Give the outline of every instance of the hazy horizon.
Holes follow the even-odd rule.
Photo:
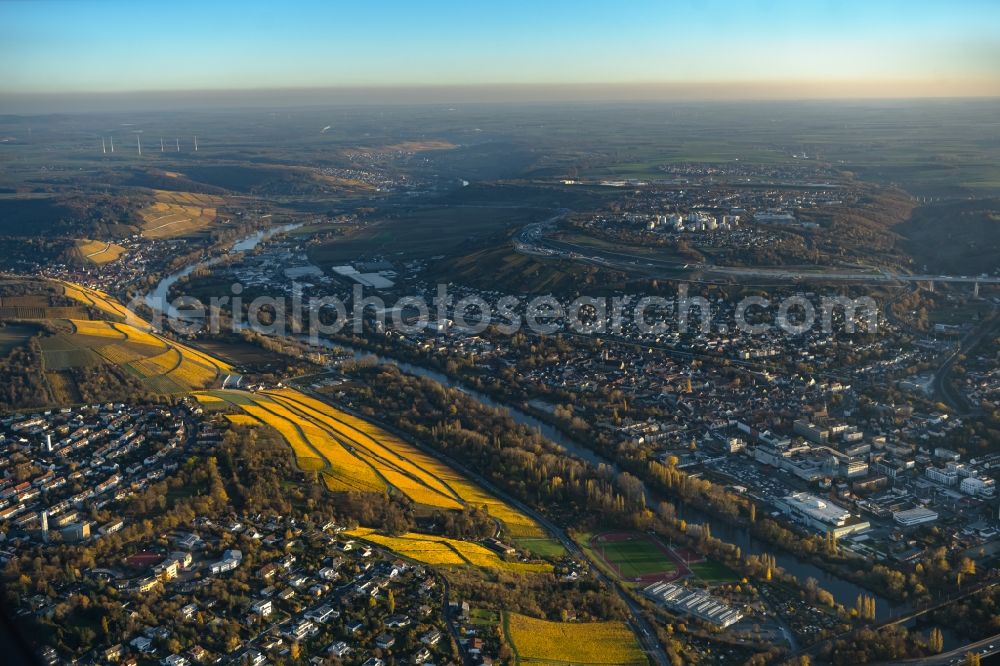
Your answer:
[[[228,98],[266,105],[321,98],[321,103],[397,102],[538,101],[976,97],[1000,97],[1000,5],[979,0],[954,2],[799,3],[788,0],[688,3],[638,2],[619,7],[597,2],[508,3],[501,7],[442,1],[419,6],[393,1],[363,6],[309,1],[282,6],[258,2],[135,4],[112,0],[86,4],[51,0],[0,3],[0,112],[52,111],[79,104],[91,110],[142,106],[155,98],[174,106],[213,106]]]
[[[118,92],[72,93],[0,93],[0,114],[17,115],[41,114],[201,110],[243,108],[280,108],[318,106],[414,105],[452,104],[665,103],[840,101],[987,101],[1000,99],[1000,86],[983,92],[962,85],[938,86],[932,92],[915,85],[880,83],[862,85],[848,82],[818,85],[805,83],[743,82],[726,84],[658,84],[638,85],[616,84],[568,85],[415,86],[186,90],[153,90]]]

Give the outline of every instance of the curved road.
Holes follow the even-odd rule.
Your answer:
[[[960,356],[966,354],[973,349],[982,341],[984,337],[1000,328],[1000,317],[995,309],[989,316],[963,338],[955,350],[948,355],[934,374],[932,384],[935,394],[958,413],[968,413],[975,410],[975,406],[970,406],[965,396],[951,386],[950,375],[955,364]]]
[[[667,260],[596,248],[548,238],[546,234],[551,224],[565,215],[565,211],[543,223],[528,224],[514,240],[515,251],[532,255],[568,259],[629,272],[641,272],[648,275],[676,279],[679,273],[696,274],[708,276],[736,278],[764,278],[781,282],[813,280],[879,283],[904,282],[930,282],[984,284],[1000,284],[1000,277],[988,277],[894,273],[878,269],[863,271],[845,269],[835,270],[828,268],[821,270],[793,266],[774,268],[723,266],[708,264],[686,263],[676,260]],[[658,274],[658,271],[670,271],[668,275]]]

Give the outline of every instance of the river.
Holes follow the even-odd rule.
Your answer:
[[[690,523],[709,524],[713,536],[740,547],[743,554],[771,554],[778,566],[794,576],[801,582],[810,577],[815,578],[821,587],[829,591],[837,602],[848,608],[854,607],[859,593],[872,597],[876,600],[876,620],[882,621],[911,610],[912,604],[895,601],[827,571],[782,549],[754,537],[746,527],[734,525],[693,507],[674,503],[677,515]],[[373,358],[379,363],[396,365],[404,373],[429,378],[445,386],[459,390],[486,405],[506,411],[514,421],[527,426],[564,448],[568,452],[595,465],[603,464],[617,472],[619,468],[609,460],[569,438],[555,427],[516,407],[497,401],[489,395],[458,382],[438,371],[408,362],[387,357],[339,343],[321,340],[320,345],[332,349],[341,349],[352,354],[354,359]],[[941,627],[945,652],[967,643],[967,639],[950,629]],[[644,484],[647,502],[656,501]],[[929,631],[930,627],[917,627],[922,631]],[[914,621],[906,623],[912,628]]]
[[[219,256],[196,262],[166,276],[157,283],[156,287],[145,295],[143,301],[157,316],[153,319],[158,322],[165,316],[169,318],[177,318],[179,313],[176,307],[169,302],[169,293],[172,287],[181,279],[188,276],[197,270],[218,264],[227,257]],[[293,223],[259,230],[234,242],[230,247],[229,252],[234,253],[244,252],[253,250],[262,242],[278,234],[287,232],[302,226],[305,223]]]
[[[882,620],[906,611],[911,607],[904,603],[896,602],[824,570],[811,563],[753,537],[748,528],[731,524],[688,505],[676,505],[677,515],[690,523],[709,524],[713,536],[740,547],[744,554],[769,554],[774,556],[777,565],[803,582],[810,577],[815,578],[823,588],[831,592],[837,601],[847,607],[854,607],[859,594],[875,597],[876,603],[876,618]],[[455,388],[489,406],[505,410],[515,421],[531,428],[562,447],[570,453],[595,465],[603,464],[617,472],[619,467],[602,456],[570,439],[555,427],[516,407],[498,402],[491,396],[457,382],[441,372],[411,363],[382,356],[360,349],[323,340],[321,345],[331,348],[339,348],[351,353],[355,359],[374,358],[380,363],[393,364],[405,373],[425,377],[449,387]],[[647,488],[647,501],[654,500]]]
[[[740,547],[744,554],[769,554],[774,557],[778,566],[802,581],[811,577],[832,594],[837,602],[849,608],[854,607],[859,594],[875,597],[876,605],[876,619],[881,621],[905,612],[911,608],[910,604],[897,602],[826,571],[788,552],[753,537],[747,527],[731,524],[690,506],[677,505],[677,515],[690,523],[709,524],[713,536]],[[602,456],[570,439],[556,428],[516,407],[498,402],[490,396],[453,380],[439,371],[322,339],[320,345],[333,349],[341,349],[352,354],[355,359],[374,357],[379,363],[394,364],[406,373],[431,379],[447,387],[458,389],[486,405],[505,410],[516,422],[528,426],[562,447],[568,452],[594,465],[603,464],[618,472],[618,467]],[[198,262],[163,278],[145,298],[147,305],[160,315],[162,304],[170,308],[167,298],[170,289],[177,281],[198,269],[218,263],[222,258],[214,258]],[[232,251],[249,251],[273,235],[297,228],[301,224],[291,224],[258,232],[233,244]],[[964,643],[954,632],[943,630],[946,650]],[[647,501],[654,499],[646,489]]]

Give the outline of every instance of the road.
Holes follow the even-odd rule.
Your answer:
[[[768,279],[777,282],[799,282],[812,280],[863,283],[927,282],[982,284],[1000,284],[1000,277],[989,277],[895,273],[880,269],[862,270],[802,267],[798,268],[793,266],[776,268],[721,266],[660,259],[609,250],[600,250],[583,245],[552,239],[546,236],[549,226],[566,214],[561,213],[546,222],[527,225],[513,242],[517,251],[526,254],[561,258],[629,272],[638,272],[654,277],[677,279],[682,274],[695,276],[695,282],[704,277]]]
[[[883,621],[877,624],[877,628],[904,623],[978,593],[985,589],[993,588],[1000,583],[999,581],[988,580],[922,608],[915,609],[906,613]],[[836,641],[850,636],[856,630],[852,628],[845,632],[819,641],[792,654],[792,656],[808,655],[815,657],[827,647]],[[970,646],[966,646],[962,649],[968,650]],[[941,657],[943,655],[937,655],[933,658]],[[943,663],[934,661],[928,663]]]
[[[111,243],[109,241],[103,249],[98,250],[85,255],[85,258],[91,258],[105,253],[109,251]]]
[[[958,413],[967,413],[973,410],[964,396],[952,387],[950,381],[950,374],[959,357],[966,354],[977,346],[987,334],[997,331],[1000,327],[1000,318],[995,310],[990,315],[964,337],[956,348],[945,359],[934,374],[932,385],[935,395]]]
[[[455,625],[454,619],[449,607],[450,593],[450,586],[447,578],[435,571],[435,576],[442,584],[442,611],[448,631],[454,643],[455,647],[459,652],[463,664],[470,664],[470,656],[462,645],[458,629]]]
[[[937,666],[947,664],[963,664],[965,656],[968,652],[978,652],[982,657],[986,657],[1000,654],[1000,634],[996,634],[987,638],[960,647],[953,650],[936,655],[920,658],[900,660],[889,662],[881,662],[872,666],[906,665],[911,666]]]
[[[533,508],[511,496],[477,473],[454,459],[426,446],[409,435],[389,424],[358,413],[338,403],[337,407],[357,417],[366,419],[403,438],[411,444],[442,461],[474,481],[486,490],[538,522],[548,533],[557,539],[572,556],[589,563],[591,569],[599,579],[613,589],[629,610],[631,617],[629,624],[642,645],[645,652],[658,666],[668,666],[670,662],[664,649],[660,644],[653,626],[644,616],[640,607],[622,587],[619,583],[607,576],[573,540],[569,538],[565,531]],[[298,389],[323,402],[328,402],[328,397],[299,384]]]

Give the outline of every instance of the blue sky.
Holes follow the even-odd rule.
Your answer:
[[[961,0],[938,2],[871,0],[812,1],[622,0],[615,2],[562,1],[446,2],[411,0],[396,2],[225,2],[77,0],[0,0],[0,94],[353,86],[448,86],[516,84],[755,84],[780,82],[897,84],[928,87],[964,85],[997,93],[1000,76],[1000,1]]]

